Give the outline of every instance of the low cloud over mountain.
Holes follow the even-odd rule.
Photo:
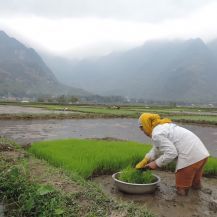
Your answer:
[[[200,38],[183,41],[155,41],[147,42],[142,46],[129,50],[125,52],[115,53],[93,60],[72,61],[56,58],[46,58],[47,63],[53,70],[56,75],[62,82],[76,86],[98,94],[111,95],[119,95],[131,97],[142,98],[148,100],[173,101],[180,102],[210,102],[217,101],[217,87],[216,83],[217,79],[217,45],[216,40],[206,45]]]
[[[30,96],[45,95],[47,94],[55,96],[62,94],[79,95],[84,95],[88,93],[79,89],[68,87],[62,84],[58,81],[53,73],[47,66],[42,59],[36,52],[34,49],[25,47],[24,45],[15,39],[10,37],[4,32],[0,30],[0,96]]]

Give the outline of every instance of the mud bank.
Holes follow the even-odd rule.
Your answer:
[[[119,201],[120,200],[130,202],[134,202],[142,206],[145,206],[151,211],[160,217],[169,217],[167,216],[176,217],[208,217],[212,217],[217,216],[217,179],[203,178],[203,189],[198,191],[199,190],[190,190],[188,197],[184,197],[176,195],[175,186],[175,177],[174,173],[158,171],[154,172],[161,177],[161,182],[158,188],[154,194],[140,195],[132,195],[123,193],[117,190],[110,175],[100,176],[92,180],[99,184],[103,191],[114,199]]]

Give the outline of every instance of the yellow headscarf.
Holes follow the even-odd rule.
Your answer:
[[[169,123],[173,122],[171,120],[166,118],[162,119],[160,117],[158,114],[144,113],[139,117],[139,123],[143,128],[149,137],[150,135],[151,137],[152,131],[153,130],[155,126],[159,125],[160,124]]]

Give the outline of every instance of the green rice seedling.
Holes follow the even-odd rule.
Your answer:
[[[172,115],[168,117],[175,121],[181,121],[186,122],[184,121],[191,123],[189,122],[195,123],[193,122],[198,123],[216,124],[217,122],[217,116],[215,115],[178,115],[174,116]]]
[[[130,183],[141,184],[145,184],[152,183],[156,181],[156,178],[155,178],[150,170],[148,171],[141,171],[131,167],[126,167],[128,168],[123,169],[120,174],[118,178],[121,182],[122,181]]]
[[[77,173],[83,177],[86,178],[102,174],[111,174],[114,172],[116,172],[130,164],[133,165],[144,157],[145,153],[146,153],[150,150],[150,146],[134,142],[124,141],[89,140],[68,139],[64,140],[46,141],[33,143],[30,152],[34,153],[37,157],[42,158],[48,161],[54,165]]]
[[[104,174],[111,174],[125,168],[129,165],[132,167],[143,158],[146,153],[150,150],[151,146],[138,143],[134,142],[124,141],[112,141],[98,140],[76,139],[68,139],[64,140],[46,141],[33,143],[31,149],[30,147],[30,152],[34,153],[37,157],[42,158],[46,160],[57,167],[61,167],[66,170],[75,172],[84,178],[88,178],[99,175]],[[204,176],[217,176],[217,158],[210,157],[205,167]],[[174,163],[164,167],[168,170],[175,171],[175,163]]]
[[[211,157],[209,157],[209,158],[206,164],[205,163],[204,171],[204,175],[208,177],[212,177],[215,176],[216,178],[217,174],[217,158]]]

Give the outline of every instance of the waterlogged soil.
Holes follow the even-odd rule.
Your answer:
[[[143,134],[138,128],[138,124],[137,119],[118,118],[114,119],[81,119],[59,120],[0,120],[0,135],[3,136],[14,139],[16,141],[21,144],[27,144],[36,141],[56,139],[73,138],[101,138],[110,137],[118,139],[125,140],[136,141],[144,143],[151,143],[150,139]],[[200,137],[210,152],[212,156],[217,156],[217,127],[211,127],[195,125],[182,125],[193,132]]]
[[[24,107],[18,106],[10,106],[0,105],[0,114],[60,114],[64,113],[64,114],[68,113],[72,113],[74,112],[64,111],[60,111],[48,110],[41,108]]]
[[[109,196],[118,201],[133,202],[140,205],[146,207],[155,214],[160,217],[169,217],[167,216],[176,217],[212,217],[217,216],[217,179],[211,178],[203,178],[203,186],[202,190],[190,190],[188,197],[176,195],[175,186],[175,177],[174,173],[168,172],[158,171],[154,171],[155,174],[161,177],[161,181],[156,191],[152,194],[148,194],[138,195],[128,194],[118,191],[112,179],[111,175],[101,176],[97,177],[93,179],[96,183],[100,185],[105,194],[109,195]]]

